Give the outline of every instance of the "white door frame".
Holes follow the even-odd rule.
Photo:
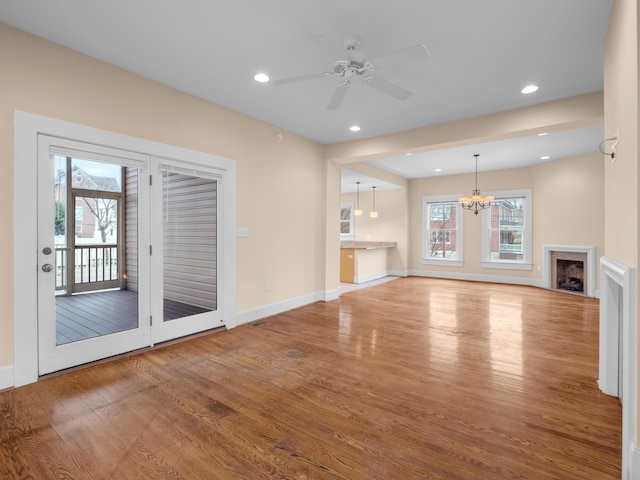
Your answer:
[[[37,170],[38,134],[44,134],[127,150],[165,158],[184,158],[216,167],[225,172],[224,201],[218,219],[222,231],[217,246],[224,252],[223,261],[224,280],[220,279],[218,286],[220,307],[225,326],[230,329],[236,326],[236,250],[235,229],[236,207],[236,168],[235,161],[211,155],[41,116],[23,112],[14,111],[14,209],[13,240],[14,248],[13,281],[14,373],[14,386],[20,386],[38,381],[37,273]]]
[[[45,374],[130,351],[150,346],[151,342],[149,319],[150,303],[150,279],[149,256],[138,255],[138,323],[137,327],[105,335],[58,345],[56,339],[56,325],[55,272],[43,273],[41,267],[44,263],[55,263],[52,254],[46,255],[42,253],[42,248],[47,246],[54,250],[53,237],[53,217],[42,212],[50,212],[54,196],[53,191],[54,165],[51,156],[53,151],[62,152],[62,156],[72,156],[124,166],[131,166],[135,167],[141,180],[138,190],[138,208],[142,219],[146,218],[144,212],[150,211],[148,182],[143,182],[150,174],[151,160],[149,156],[113,149],[46,135],[38,135],[38,216],[38,254],[39,259],[38,272],[38,302],[39,374]],[[148,228],[143,225],[138,230],[138,242],[142,245],[149,245],[150,241]],[[68,260],[76,256],[69,255]],[[67,206],[69,213],[72,207]]]

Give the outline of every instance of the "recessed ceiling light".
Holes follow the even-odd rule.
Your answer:
[[[442,172],[442,168],[437,168],[433,171],[438,172]]]
[[[550,159],[550,156],[541,156],[540,159],[542,160],[546,160]]]
[[[264,83],[269,82],[270,79],[268,75],[264,73],[259,73],[254,76],[254,80],[260,83]]]
[[[533,93],[537,91],[539,87],[536,85],[529,85],[525,87],[521,90],[522,95],[523,94],[529,94]]]
[[[548,132],[541,132],[543,133],[539,133],[536,135],[540,136],[544,136],[548,135]]]
[[[349,130],[353,132],[357,132],[361,130],[361,129],[358,125],[354,125],[350,127]]]

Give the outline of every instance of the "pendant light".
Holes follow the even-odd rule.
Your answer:
[[[362,210],[360,209],[359,202],[359,186],[361,182],[357,181],[359,182],[356,182],[357,188],[357,196],[356,207],[353,212],[355,216],[361,216],[362,214]]]
[[[477,163],[479,154],[474,154],[475,160],[475,188],[471,197],[462,197],[458,200],[462,207],[462,208],[473,211],[476,216],[480,210],[487,208],[491,205],[491,201],[494,200],[494,196],[483,196],[481,195],[477,185]]]
[[[372,187],[373,195],[373,207],[371,212],[370,213],[370,217],[373,218],[377,218],[378,216],[378,212],[375,207],[375,192],[376,186],[374,186]]]

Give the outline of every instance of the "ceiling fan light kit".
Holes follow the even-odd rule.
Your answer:
[[[342,54],[347,59],[341,59],[334,62],[332,69],[328,71],[274,80],[273,84],[277,86],[302,81],[325,77],[338,77],[342,79],[336,86],[327,106],[327,110],[335,110],[340,108],[353,79],[358,79],[366,86],[370,86],[383,93],[401,101],[405,100],[411,96],[412,92],[401,86],[386,80],[377,75],[375,63],[380,62],[392,66],[397,64],[411,62],[427,58],[429,53],[425,46],[421,44],[376,57],[371,60],[366,60],[363,53],[358,48],[361,43],[361,39],[353,35],[346,36],[342,43],[344,50]],[[326,34],[312,34],[313,38],[324,43],[331,42],[330,36]]]

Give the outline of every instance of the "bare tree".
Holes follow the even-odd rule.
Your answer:
[[[447,245],[451,245],[451,236],[448,244],[447,242],[447,231],[455,227],[455,215],[456,211],[455,207],[448,204],[432,204],[429,217],[430,227],[430,248],[429,257],[440,257],[444,258],[447,251]],[[437,207],[439,215],[434,217],[433,213],[434,207]]]
[[[117,200],[104,198],[84,198],[85,203],[91,212],[97,219],[97,227],[100,231],[102,243],[107,243],[107,232],[114,226],[116,219]]]

